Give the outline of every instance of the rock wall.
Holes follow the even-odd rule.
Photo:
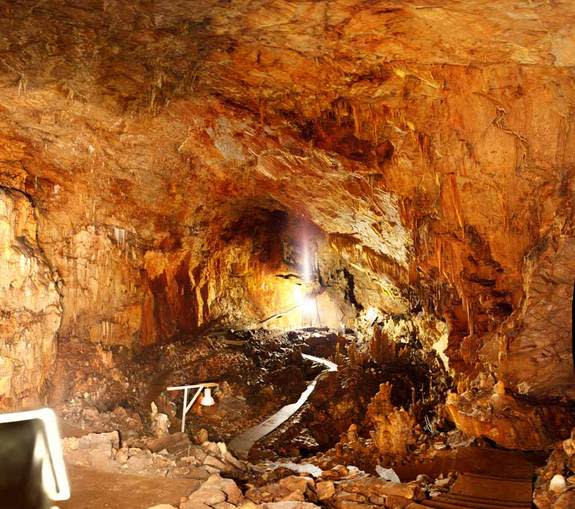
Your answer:
[[[519,394],[535,394],[543,397],[560,399],[564,401],[573,399],[575,395],[573,381],[572,314],[575,265],[575,238],[563,236],[555,239],[545,239],[533,254],[527,258],[525,265],[524,282],[525,294],[518,309],[502,326],[497,335],[482,347],[482,356],[487,362],[491,361],[500,379]]]
[[[105,225],[90,225],[80,229],[70,237],[63,239],[60,245],[52,245],[46,251],[58,268],[63,281],[62,296],[64,304],[64,311],[60,333],[64,337],[78,337],[105,344],[118,344],[132,346],[138,343],[142,317],[141,295],[142,285],[140,273],[142,253],[129,245],[126,238],[128,234],[125,230]]]
[[[353,325],[361,303],[354,307],[353,285],[355,280],[346,263],[315,227],[282,211],[256,210],[249,210],[246,215],[223,232],[215,231],[205,239],[188,239],[178,248],[171,251],[151,250],[144,254],[144,276],[146,291],[142,311],[141,345],[170,339],[176,334],[196,334],[210,327],[225,326],[236,328],[265,327],[279,329],[297,328],[310,325],[336,328]],[[308,241],[309,281],[305,277],[303,245]],[[304,309],[303,303],[307,295],[314,299],[315,310]],[[365,298],[360,280],[357,291]]]
[[[55,280],[56,275],[38,246],[36,236],[37,232],[36,213],[27,197],[18,191],[0,188],[0,409],[29,405],[38,402],[56,357],[56,336],[61,320],[62,308]]]
[[[245,237],[237,241],[226,235],[250,209],[280,210],[319,226],[358,284],[358,300],[393,315],[420,312],[448,323],[447,355],[461,394],[476,386],[481,376],[491,375],[504,383],[510,395],[536,402],[575,397],[575,380],[572,369],[570,312],[575,183],[574,56],[571,32],[565,28],[575,19],[574,2],[534,3],[474,0],[467,2],[425,0],[419,5],[402,2],[290,2],[283,0],[204,2],[193,10],[166,0],[128,9],[122,2],[27,1],[0,3],[5,28],[0,35],[0,184],[28,193],[39,212],[38,244],[61,277],[63,302],[62,335],[130,345],[145,344],[227,315],[244,319],[265,314],[244,276],[228,278],[229,267],[256,267],[250,237],[257,225],[244,225]],[[256,268],[253,285],[272,284],[271,271]],[[341,286],[336,272],[325,279]]]

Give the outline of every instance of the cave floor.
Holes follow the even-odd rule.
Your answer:
[[[400,477],[404,481],[423,473],[433,476],[449,472],[462,472],[452,490],[436,499],[423,501],[421,507],[442,507],[446,504],[473,504],[484,498],[482,503],[497,508],[496,500],[504,506],[512,505],[517,508],[529,507],[527,502],[531,500],[531,481],[535,468],[542,462],[540,455],[477,447],[467,447],[437,455],[433,462],[419,463],[415,462],[394,468]],[[72,496],[70,500],[60,504],[60,509],[100,509],[104,508],[125,509],[145,509],[155,504],[165,503],[177,506],[181,498],[199,487],[197,481],[186,479],[173,479],[106,472],[92,468],[75,465],[69,465],[68,471],[71,484]]]
[[[178,506],[181,498],[198,487],[198,482],[190,479],[169,479],[162,477],[149,477],[126,474],[119,474],[76,465],[69,465],[67,469],[71,486],[71,500],[59,504],[60,509],[145,509],[153,505],[163,503]]]
[[[232,348],[213,339],[191,344],[183,341],[143,352],[138,359],[139,370],[133,370],[133,362],[119,363],[117,377],[122,373],[130,394],[145,394],[144,401],[127,401],[132,409],[97,410],[94,400],[83,398],[94,387],[76,379],[73,393],[76,397],[63,405],[63,435],[69,437],[119,430],[124,451],[138,451],[128,473],[100,470],[101,465],[90,460],[69,465],[72,499],[60,505],[62,509],[90,509],[94,508],[145,509],[156,504],[169,503],[178,506],[181,499],[198,489],[200,482],[180,477],[181,460],[170,472],[169,478],[163,470],[166,458],[154,457],[148,470],[137,467],[138,458],[143,461],[149,438],[136,410],[145,415],[153,400],[170,418],[172,425],[179,429],[175,401],[162,394],[161,388],[191,379],[214,379],[226,381],[216,406],[189,413],[191,437],[195,441],[194,431],[202,429],[207,433],[217,451],[216,442],[230,443],[231,452],[246,457],[256,441],[255,454],[249,456],[253,463],[259,460],[297,458],[318,465],[325,471],[332,468],[331,461],[340,466],[353,465],[373,476],[373,443],[354,441],[346,443],[348,424],[366,410],[366,398],[361,408],[357,403],[365,393],[375,394],[384,381],[391,380],[398,389],[396,405],[410,403],[415,385],[430,386],[426,377],[436,380],[425,358],[424,371],[415,369],[416,364],[387,363],[384,367],[365,366],[355,367],[343,366],[336,354],[339,345],[348,343],[349,339],[322,331],[300,331],[289,335],[261,334]],[[440,433],[432,439],[446,449],[414,448],[412,457],[391,464],[403,483],[414,480],[420,473],[436,479],[443,475],[454,481],[453,473],[459,473],[452,491],[441,493],[449,507],[461,497],[489,506],[490,500],[478,500],[484,491],[493,496],[492,502],[502,501],[518,509],[531,497],[531,480],[537,467],[544,463],[544,456],[472,445],[452,445],[447,433]],[[120,394],[120,385],[94,377],[90,382],[97,385],[104,396]],[[263,462],[250,474],[256,483],[272,470]],[[90,371],[103,354],[97,350],[84,366],[84,372]],[[337,443],[311,443],[329,431]],[[519,493],[508,501],[496,495],[498,489],[504,494],[517,487]],[[433,397],[422,392],[421,398],[429,408],[436,402]],[[438,499],[422,501],[427,507],[438,507]],[[326,456],[308,454],[312,449],[328,451]],[[118,463],[112,458],[106,464],[117,469]],[[79,358],[77,351],[69,360],[77,363]],[[340,368],[335,374],[336,365],[326,358],[337,360]],[[433,440],[421,432],[422,440]],[[408,373],[407,381],[398,374]],[[234,436],[241,446],[234,447]],[[99,403],[106,408],[106,400]]]

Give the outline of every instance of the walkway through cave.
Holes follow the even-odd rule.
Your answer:
[[[309,383],[296,402],[287,405],[261,423],[241,433],[231,440],[229,444],[230,449],[241,458],[246,459],[249,455],[251,449],[257,441],[271,433],[289,419],[301,408],[315,388],[317,383],[317,377],[313,381]],[[337,371],[337,364],[326,359],[306,354],[302,354],[303,358],[324,366],[327,371]]]

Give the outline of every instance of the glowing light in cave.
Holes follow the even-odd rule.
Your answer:
[[[315,297],[307,296],[303,299],[302,307],[303,313],[308,316],[313,317],[314,314],[317,314],[317,305]]]
[[[301,286],[299,285],[295,285],[293,289],[293,299],[294,297],[295,306],[301,306],[303,303],[304,298]]]
[[[307,242],[304,242],[303,252],[302,271],[302,278],[304,282],[308,283],[311,281],[312,271]]]
[[[211,392],[211,388],[207,387],[204,390],[204,395],[199,403],[203,406],[211,406],[215,405],[215,402],[212,396]]]
[[[310,295],[306,295],[302,286],[298,285],[294,287],[293,295],[295,303],[295,307],[301,310],[301,314],[302,326],[306,323],[311,324],[318,318],[318,305],[315,297]]]

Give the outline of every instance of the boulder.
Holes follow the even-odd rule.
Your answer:
[[[205,442],[201,444],[201,448],[209,455],[216,457],[219,457],[221,453],[220,449],[215,442]]]
[[[281,498],[280,501],[305,501],[306,499],[304,492],[299,490],[295,490],[297,491],[293,491],[286,495]]]
[[[244,501],[239,507],[239,509],[262,509],[257,505],[255,504],[251,501]]]
[[[373,497],[379,497],[396,496],[411,500],[417,500],[421,498],[421,488],[416,482],[404,483],[393,483],[379,478],[371,477],[366,477],[352,480],[341,481],[337,487],[343,491],[359,495],[367,500]],[[354,501],[363,502],[358,499]],[[337,497],[340,498],[339,492]]]
[[[137,471],[137,472],[145,470],[153,465],[153,459],[151,455],[147,455],[142,451],[141,453],[129,457],[126,463],[127,467],[131,470]]]
[[[335,484],[331,481],[321,481],[316,484],[315,487],[318,499],[322,501],[330,499],[335,495]]]
[[[355,493],[344,491],[339,491],[337,494],[337,499],[336,503],[344,501],[348,502],[361,503],[368,501],[368,496],[364,494],[360,493]]]
[[[187,473],[183,474],[183,478],[184,477],[191,479],[196,479],[201,481],[205,481],[209,478],[210,474],[206,470],[199,467],[193,466],[187,467]]]
[[[123,464],[127,463],[129,456],[128,449],[126,448],[122,448],[116,452],[115,461],[122,465]]]
[[[83,436],[78,439],[78,449],[100,449],[107,452],[112,457],[112,448],[118,449],[120,445],[120,440],[119,433],[116,431],[106,433],[93,433]]]
[[[158,452],[165,450],[172,453],[185,450],[191,445],[188,435],[185,433],[179,432],[172,434],[166,435],[150,440],[147,444],[148,449],[153,452]]]
[[[117,466],[114,461],[114,450],[119,448],[120,442],[118,431],[107,433],[93,433],[77,438],[69,438],[63,440],[63,447],[66,459],[69,463],[83,465],[89,465],[97,469],[112,470]]]
[[[227,451],[224,457],[224,461],[228,464],[232,466],[234,468],[238,470],[243,471],[245,467],[244,467],[243,463],[236,458],[228,451]]]
[[[189,450],[189,454],[191,455],[186,458],[194,458],[199,464],[203,463],[207,456],[206,452],[204,452],[201,448],[196,446],[192,446]]]
[[[349,474],[349,470],[343,465],[337,465],[330,470],[326,470],[322,472],[321,477],[323,479],[327,479],[338,480],[347,477]]]
[[[280,480],[279,483],[280,487],[289,491],[290,492],[298,491],[302,493],[306,492],[309,487],[313,489],[314,485],[313,479],[309,477],[295,476],[289,476]]]
[[[212,467],[218,470],[223,470],[225,471],[227,469],[226,464],[221,461],[215,457],[211,456],[207,456],[205,459],[203,464],[208,467]]]
[[[336,509],[379,509],[382,507],[377,505],[346,500],[337,500],[333,506]]]
[[[218,489],[224,492],[226,496],[226,501],[236,505],[240,503],[243,499],[243,495],[241,491],[235,482],[231,479],[222,478],[222,477],[216,474],[212,474],[206,482],[202,485],[202,489],[209,487]]]
[[[181,509],[197,509],[203,505],[212,506],[218,503],[226,501],[226,496],[224,492],[214,487],[204,487],[203,484],[201,488],[191,494],[186,502],[181,505]]]
[[[189,501],[185,502],[180,505],[180,509],[212,509],[212,506],[207,505],[203,503],[199,503],[194,501]]]

